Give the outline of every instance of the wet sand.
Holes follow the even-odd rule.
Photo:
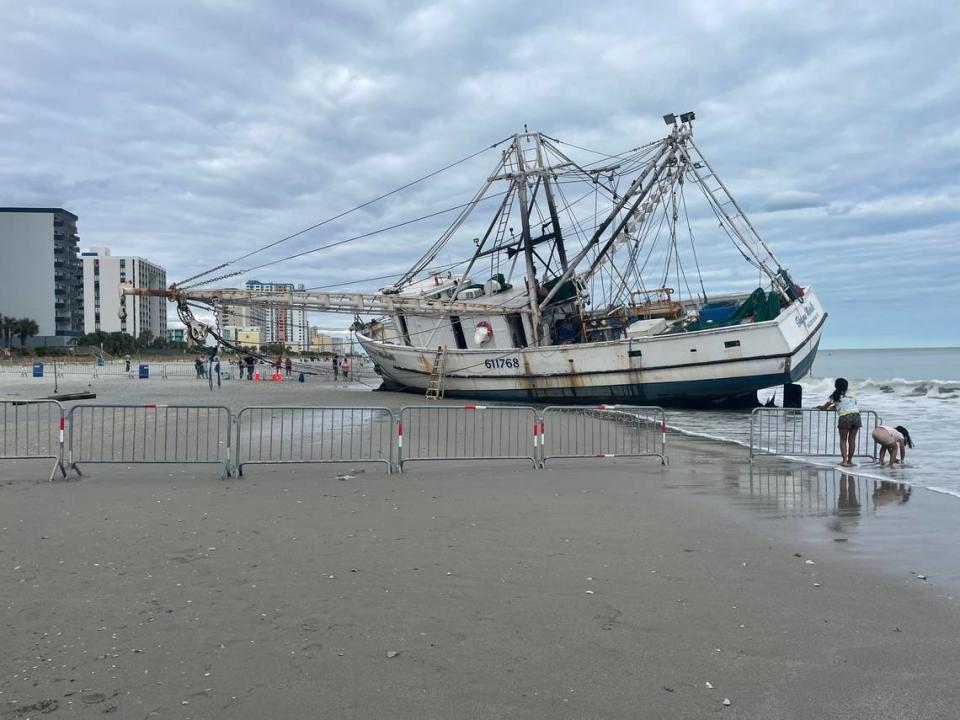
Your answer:
[[[411,718],[666,718],[955,717],[959,619],[950,579],[930,572],[927,581],[868,550],[891,526],[922,519],[926,500],[891,501],[860,485],[840,499],[836,478],[775,463],[750,473],[743,451],[715,443],[671,436],[669,469],[650,461],[583,461],[556,463],[538,472],[518,464],[411,465],[403,475],[386,475],[372,465],[339,481],[340,466],[256,467],[240,479],[220,481],[216,470],[201,466],[92,466],[81,482],[44,483],[46,463],[0,465],[0,623],[5,641],[0,666],[0,718],[52,716],[145,718],[378,717]],[[292,382],[265,395],[243,387],[220,394],[227,406],[273,402],[382,405],[414,398],[340,388],[310,396]],[[104,401],[145,392],[131,382],[95,386]],[[185,389],[171,382],[149,385],[150,402],[173,402]]]

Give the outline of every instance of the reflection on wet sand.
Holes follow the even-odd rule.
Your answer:
[[[837,514],[841,516],[855,516],[860,514],[861,506],[858,500],[858,483],[855,477],[845,474],[841,474],[839,481],[839,491],[837,497]]]
[[[833,470],[789,465],[766,467],[754,465],[747,474],[725,476],[725,488],[750,504],[776,517],[827,516],[854,519],[877,511],[881,506],[903,504],[909,500],[911,493],[910,484],[859,477]]]
[[[889,481],[881,481],[878,488],[875,483],[875,485],[872,497],[875,505],[878,506],[893,503],[901,504],[907,502],[910,498],[912,490],[911,486],[908,484]]]

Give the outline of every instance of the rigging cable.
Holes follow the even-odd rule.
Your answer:
[[[263,251],[269,249],[364,208],[411,187],[472,159],[503,143],[510,138],[506,138],[452,163],[392,190],[298,231],[278,240],[274,241],[200,273],[193,275],[177,285],[181,286],[236,263]],[[211,279],[199,284],[206,284],[217,279]]]
[[[691,245],[692,252],[702,292],[702,297],[703,303],[707,303],[707,292],[706,292],[696,250],[694,233],[693,233],[688,211],[684,189],[681,186],[681,200]]]
[[[409,225],[450,212],[461,209],[476,203],[472,201],[467,203],[451,207],[408,220],[374,230],[293,254],[285,257],[273,260],[251,267],[238,270],[206,280],[201,283],[186,286],[180,289],[192,289],[202,285],[240,275],[311,254],[317,252],[358,240],[363,239],[385,232]],[[499,197],[503,193],[487,196],[478,202],[482,202]]]
[[[706,199],[709,207],[710,207],[717,219],[720,227],[728,237],[736,248],[748,263],[759,270],[762,270],[761,265],[753,258],[748,255],[741,246],[740,241],[732,235],[728,227],[711,197],[704,188],[698,182],[698,186]]]

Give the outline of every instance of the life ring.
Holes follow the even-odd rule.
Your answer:
[[[476,325],[474,337],[475,344],[480,345],[488,343],[492,337],[493,330],[491,324],[487,321],[481,321]]]

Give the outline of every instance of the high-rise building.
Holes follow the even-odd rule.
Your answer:
[[[312,352],[330,354],[333,350],[333,344],[331,336],[318,328],[309,327],[309,351]]]
[[[82,252],[84,299],[84,332],[91,333],[96,331],[111,332],[124,332],[138,338],[145,330],[155,337],[165,337],[167,329],[166,299],[157,297],[126,296],[126,319],[119,318],[120,302],[119,288],[122,283],[129,283],[138,288],[162,289],[166,287],[166,272],[164,268],[142,258],[129,256],[112,256],[109,249],[104,247],[93,247]]]
[[[38,347],[64,345],[83,333],[83,287],[78,253],[77,216],[61,208],[0,207],[0,255],[4,259],[0,265],[0,314],[20,318],[29,318],[37,323],[40,332],[27,343]]]
[[[306,315],[303,309],[254,306],[225,305],[220,308],[218,317],[220,328],[227,326],[260,327],[260,345],[280,344],[306,352],[309,348],[308,331]],[[290,283],[264,283],[258,280],[251,280],[246,283],[246,289],[261,292],[284,292],[304,289],[303,285],[295,286]]]

